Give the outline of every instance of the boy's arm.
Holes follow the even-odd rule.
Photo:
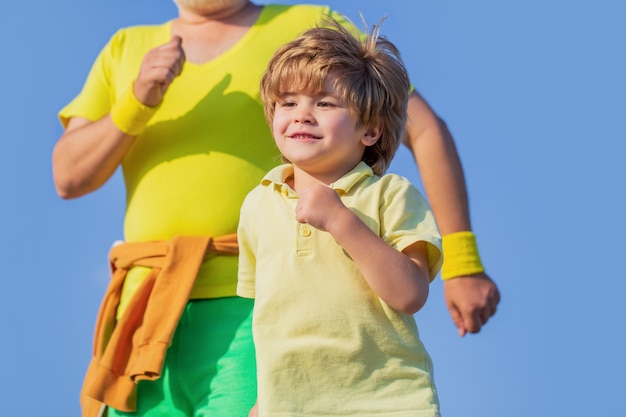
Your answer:
[[[249,413],[248,417],[258,417],[258,400],[257,400],[252,408]]]
[[[407,130],[404,143],[412,152],[417,164],[425,191],[440,230],[445,240],[447,235],[462,231],[471,231],[468,201],[464,175],[454,141],[444,121],[440,119],[414,90],[409,97]],[[458,276],[444,281],[444,290],[447,306],[460,335],[463,336],[468,332],[476,334],[495,312],[500,299],[499,292],[495,284],[485,272],[464,276]],[[444,262],[455,262],[444,253]]]
[[[329,232],[355,262],[373,291],[392,308],[406,314],[413,314],[422,308],[426,301],[428,295],[430,279],[426,243],[418,242],[401,252],[391,246],[377,235],[357,216],[343,204],[335,190],[324,185],[319,184],[310,187],[302,192],[296,209],[296,219],[300,222],[309,224],[321,230]]]

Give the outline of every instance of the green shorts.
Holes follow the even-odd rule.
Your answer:
[[[246,417],[256,400],[256,368],[254,347],[252,337],[252,308],[255,300],[236,297],[191,301],[187,304],[167,353],[161,378],[155,381],[139,381],[137,395],[137,410],[129,414],[108,408],[108,416],[179,417]]]

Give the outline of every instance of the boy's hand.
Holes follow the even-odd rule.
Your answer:
[[[296,220],[301,223],[306,223],[322,231],[328,231],[333,220],[345,207],[339,196],[335,190],[323,184],[316,184],[307,188],[300,193],[300,197],[296,207]]]
[[[133,90],[135,97],[146,106],[154,107],[160,104],[166,91],[174,79],[181,73],[185,60],[185,56],[182,46],[182,39],[178,36],[173,36],[169,42],[153,49],[146,53],[143,60],[138,77],[134,83]]]

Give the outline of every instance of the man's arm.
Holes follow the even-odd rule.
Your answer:
[[[417,92],[413,91],[409,97],[407,131],[404,142],[411,150],[416,161],[424,188],[436,220],[444,239],[458,232],[471,231],[468,198],[464,175],[454,141],[444,121],[439,118]],[[495,312],[500,299],[496,284],[483,272],[468,275],[460,275],[444,280],[445,299],[453,321],[462,337],[468,332],[476,334]],[[447,257],[444,251],[444,263],[456,261]]]
[[[180,37],[173,37],[169,42],[151,50],[145,56],[137,79],[124,96],[113,105],[111,113],[97,121],[91,121],[78,117],[71,118],[64,133],[55,146],[52,157],[54,182],[58,193],[62,198],[73,198],[82,196],[99,188],[112,176],[137,137],[145,127],[148,121],[162,100],[167,89],[176,76],[180,74],[185,59]]]
[[[94,191],[102,186],[113,174],[121,162],[134,140],[134,136],[128,135],[118,129],[111,120],[109,115],[95,122],[83,118],[75,117],[70,120],[64,133],[55,146],[52,157],[53,177],[57,192],[63,199],[76,198]]]

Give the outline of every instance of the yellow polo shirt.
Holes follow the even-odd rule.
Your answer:
[[[293,172],[292,165],[282,165],[270,171],[244,201],[238,233],[240,248],[238,295],[255,298],[253,326],[258,368],[258,396],[260,416],[391,416],[396,417],[439,416],[438,400],[433,380],[431,360],[420,340],[415,319],[391,308],[373,292],[354,263],[328,233],[296,221],[294,211],[299,197],[284,181]],[[432,213],[420,192],[405,179],[392,173],[379,177],[362,161],[358,166],[331,186],[338,192],[343,202],[388,243],[400,251],[419,240],[427,243],[431,281],[438,272],[442,262],[440,236]]]

